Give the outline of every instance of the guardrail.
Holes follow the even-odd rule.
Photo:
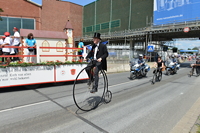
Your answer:
[[[17,57],[22,58],[22,61],[24,57],[37,57],[37,63],[40,63],[40,58],[43,57],[79,57],[82,55],[78,55],[75,53],[79,50],[83,50],[83,48],[78,48],[62,47],[38,47],[40,46],[35,47],[19,46],[5,46],[1,48],[18,48],[19,50],[19,54],[17,55],[0,55],[0,57]],[[56,55],[60,52],[52,52],[52,54],[44,55],[46,54],[41,54],[39,51],[39,49],[61,49],[70,50],[74,50],[73,52],[62,54],[64,55]],[[36,53],[38,54],[34,55],[26,55],[23,53],[22,53],[24,49],[26,49],[27,48],[36,48]]]

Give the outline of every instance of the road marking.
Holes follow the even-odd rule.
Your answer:
[[[1,109],[0,113],[13,110],[18,109],[19,109],[32,106],[46,103],[50,102],[50,100],[45,101],[31,104],[29,104],[21,106],[11,108],[2,110]]]
[[[107,87],[113,87],[125,84],[130,83],[128,82],[138,81],[138,79],[136,80],[130,81],[118,84],[109,86]]]

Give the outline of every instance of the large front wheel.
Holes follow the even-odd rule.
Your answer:
[[[76,105],[79,109],[85,111],[89,111],[96,108],[99,104],[102,101],[106,86],[106,80],[104,74],[100,73],[98,74],[99,78],[98,87],[98,91],[94,93],[90,93],[91,90],[94,83],[94,79],[93,82],[89,83],[89,85],[87,81],[89,80],[88,73],[87,75],[86,70],[87,66],[86,68],[82,69],[77,76],[75,82],[74,80],[73,93],[73,98]]]

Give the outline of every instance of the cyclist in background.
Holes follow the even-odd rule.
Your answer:
[[[164,68],[164,63],[161,58],[160,55],[157,60],[157,62],[155,62],[154,67],[158,68],[152,72],[155,73],[155,71],[160,72],[162,76],[162,68]]]

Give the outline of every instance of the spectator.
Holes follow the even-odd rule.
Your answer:
[[[12,36],[12,40],[13,38],[12,42],[12,46],[20,46],[20,35],[18,31],[18,28],[15,27],[13,28],[14,36]],[[18,55],[19,51],[18,48],[14,48],[12,49],[11,50],[11,54],[14,55]],[[13,61],[17,61],[18,60],[19,62],[19,57],[15,57],[14,56]]]
[[[11,48],[4,48],[4,46],[11,46],[11,42],[10,33],[9,32],[5,32],[4,34],[6,38],[5,39],[3,42],[2,46],[1,44],[2,50],[4,55],[10,55],[11,50],[9,49]],[[11,61],[10,57],[6,57],[7,66],[8,65],[9,65]]]
[[[26,40],[26,46],[28,47],[27,50],[27,55],[35,55],[36,47],[35,49],[36,45],[36,39],[35,41],[34,37],[32,33],[29,33]],[[31,62],[34,62],[35,64],[35,58],[33,57],[31,57]],[[30,62],[30,57],[27,57],[27,62]]]
[[[1,46],[2,45],[4,40],[5,40],[6,37],[4,36],[0,37],[3,39],[0,39],[0,48]],[[0,55],[3,55],[3,52],[1,47],[0,50]],[[4,62],[4,57],[3,58],[2,56],[1,61]]]
[[[78,45],[78,48],[83,48],[84,46],[83,39],[80,39],[80,41]],[[82,59],[83,50],[78,50],[78,54],[80,59]]]

